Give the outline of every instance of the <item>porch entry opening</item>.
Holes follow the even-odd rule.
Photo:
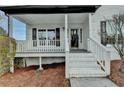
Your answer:
[[[39,47],[44,46],[60,46],[60,28],[55,28],[57,29],[38,29],[36,34],[33,34],[37,36],[36,37],[37,44],[33,44],[34,47],[39,46]],[[34,35],[33,37],[35,37]],[[34,42],[35,42],[35,41],[34,40]]]
[[[71,48],[78,48],[79,44],[79,38],[78,33],[78,29],[71,29]]]

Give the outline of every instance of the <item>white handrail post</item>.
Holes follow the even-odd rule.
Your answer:
[[[90,39],[86,40],[88,41],[88,51],[91,51],[90,46]]]
[[[68,66],[69,62],[69,58],[68,60],[69,56],[68,58],[69,53],[69,49],[68,38],[67,34],[68,32],[67,33],[68,29],[68,14],[65,14],[65,50],[66,56],[65,57],[66,63],[65,61],[66,65],[66,69],[65,72],[66,78],[69,78],[69,70],[68,72],[69,68]]]
[[[110,62],[111,64],[110,59],[111,55],[110,57],[110,51],[107,51],[106,58],[106,63],[105,61],[106,65],[105,63],[106,69],[106,74],[109,75],[110,75],[110,64],[111,66]]]

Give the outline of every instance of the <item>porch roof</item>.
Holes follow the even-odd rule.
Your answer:
[[[60,14],[64,13],[62,14],[67,13],[91,13],[95,12],[98,7],[101,7],[98,5],[24,5],[22,6],[1,6],[0,9],[1,10],[5,12],[7,14],[55,14],[60,13]]]

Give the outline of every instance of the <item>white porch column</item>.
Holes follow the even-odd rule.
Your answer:
[[[92,29],[93,31],[92,26],[92,13],[89,13],[89,37],[92,37]]]
[[[68,67],[69,61],[69,48],[68,35],[67,36],[68,32],[67,33],[68,29],[68,16],[69,15],[65,14],[65,54],[66,52],[65,61],[66,61],[65,64],[65,72],[66,78],[69,78],[69,65]]]
[[[8,35],[9,37],[13,37],[13,27],[12,16],[8,16]],[[10,65],[10,72],[13,73],[14,73],[14,59],[9,59],[11,60]],[[10,54],[12,52],[12,48],[10,44]],[[11,40],[10,41],[11,43]]]
[[[65,14],[65,51],[68,52],[69,52],[69,47],[68,34],[68,14]]]
[[[43,70],[42,65],[42,57],[39,57],[39,70]]]
[[[13,37],[13,25],[12,16],[8,16],[8,35],[9,37]]]
[[[23,67],[26,67],[26,57],[24,57],[23,60]]]

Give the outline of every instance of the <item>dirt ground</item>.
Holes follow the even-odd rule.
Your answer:
[[[66,78],[65,80],[65,64],[63,63],[59,63],[61,64],[53,64],[47,65],[43,65],[44,70],[42,71],[38,71],[38,66],[32,66],[24,68],[20,68],[16,69],[14,74],[8,73],[7,73],[1,77],[0,78],[0,87],[69,87],[69,82]],[[119,69],[121,62],[120,60],[115,60],[111,62],[111,73],[109,77],[109,79],[110,79],[114,82],[119,86],[124,87],[124,73],[120,72]]]
[[[119,69],[121,63],[122,62],[118,60],[114,60],[113,62],[112,60],[111,67],[111,75],[108,77],[119,86],[124,87],[124,73],[120,72]]]
[[[44,65],[43,66],[44,71],[43,69],[43,71],[39,71],[37,70],[38,66],[32,66],[24,68],[20,68],[16,69],[14,74],[8,73],[7,73],[0,78],[0,86],[3,87],[68,87],[69,85],[69,81],[65,79],[65,64],[63,63],[58,64]]]

